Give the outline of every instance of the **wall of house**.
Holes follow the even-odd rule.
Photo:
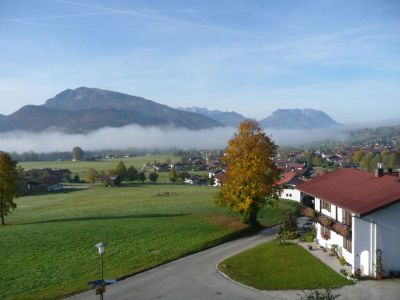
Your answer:
[[[375,252],[374,237],[372,236],[373,230],[373,224],[366,220],[358,218],[353,218],[353,250],[355,261],[354,260],[353,272],[359,268],[363,274],[368,275],[373,275],[373,265],[375,264],[373,255]]]
[[[294,201],[301,202],[302,198],[302,192],[294,188],[292,189],[288,189],[284,188],[281,193],[280,197],[286,199],[292,200]]]
[[[330,239],[326,240],[321,236],[321,231],[322,225],[317,223],[317,239],[319,244],[324,247],[330,248],[334,244],[338,245],[338,250],[340,255],[344,257],[348,263],[354,266],[355,262],[354,261],[354,251],[350,252],[347,250],[345,248],[343,236],[342,236],[331,230],[330,231]],[[341,222],[344,222],[343,217],[344,213],[342,208],[338,207],[337,212],[337,217],[336,214],[336,206],[331,204],[331,208],[330,211],[323,209],[320,210],[321,204],[321,199],[315,198],[315,211],[321,211],[321,213]],[[354,247],[352,244],[352,250]],[[354,240],[352,242],[354,245]]]
[[[331,248],[331,246],[335,244],[338,245],[338,249],[339,255],[344,257],[347,262],[352,265],[354,264],[353,255],[353,253],[346,250],[343,244],[343,237],[335,232],[331,230],[330,233],[330,239],[326,240],[321,236],[322,229],[322,225],[321,225],[317,223],[317,236],[318,244],[322,246],[327,248]]]
[[[385,274],[388,274],[390,270],[400,271],[400,203],[385,207],[369,215],[362,218],[358,223],[366,223],[370,224],[368,233],[370,238],[364,238],[370,242],[370,250],[372,254],[370,260],[370,262],[374,265],[376,261],[376,250],[378,249],[382,250],[382,261],[384,266]],[[375,275],[373,266],[371,266],[371,275]]]

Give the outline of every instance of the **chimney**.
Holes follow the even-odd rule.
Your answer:
[[[384,164],[382,163],[378,163],[377,165],[377,169],[375,171],[375,177],[378,178],[383,176],[384,174]]]

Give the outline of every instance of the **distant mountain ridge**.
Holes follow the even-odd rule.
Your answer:
[[[210,128],[223,126],[223,124],[199,114],[178,110],[147,99],[116,92],[93,88],[81,87],[74,90],[68,89],[58,94],[54,98],[48,99],[44,105],[28,105],[23,107],[14,113],[8,116],[0,116],[0,132],[16,130],[33,131],[42,131],[48,129],[57,128],[69,133],[86,133],[104,127],[120,127],[131,124],[135,124],[143,126],[173,126],[186,128],[194,130]]]
[[[334,127],[340,125],[328,115],[324,112],[319,110],[311,109],[279,109],[274,111],[270,116],[260,121],[260,123],[264,128],[281,129],[313,129]]]
[[[229,111],[214,110],[210,110],[206,108],[196,107],[178,107],[177,109],[189,112],[200,114],[212,119],[213,119],[227,126],[234,127],[238,127],[241,122],[246,119],[244,116],[233,111],[229,112]]]

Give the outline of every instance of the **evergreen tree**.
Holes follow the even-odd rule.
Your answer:
[[[123,161],[120,161],[117,166],[115,170],[115,172],[121,179],[121,181],[123,181],[127,179],[127,169]]]

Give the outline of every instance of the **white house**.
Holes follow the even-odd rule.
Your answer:
[[[275,184],[281,186],[282,190],[280,195],[280,199],[281,198],[292,200],[299,202],[302,202],[303,197],[303,193],[299,190],[295,188],[297,185],[303,182],[303,180],[299,178],[299,176],[295,171],[291,171],[282,174],[282,178],[278,181]]]
[[[340,253],[352,267],[353,274],[358,271],[365,275],[377,276],[377,262],[382,261],[385,275],[392,271],[400,272],[400,182],[398,177],[385,174],[382,168],[376,170],[375,174],[359,170],[342,168],[300,185],[296,188],[304,193],[306,197],[312,197],[314,201],[314,207],[317,217],[317,241],[321,246],[330,247],[334,244],[338,245]]]

